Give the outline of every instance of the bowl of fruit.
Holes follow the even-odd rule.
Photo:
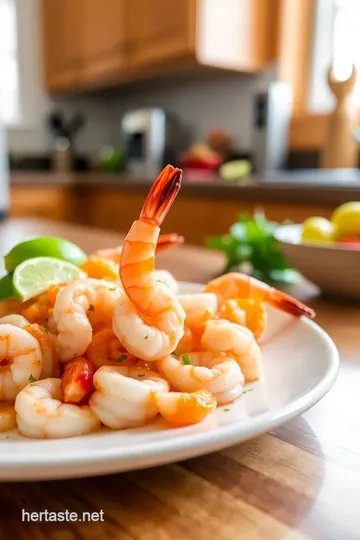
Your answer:
[[[320,217],[310,217],[301,224],[284,225],[277,228],[274,234],[284,255],[291,265],[295,268],[306,278],[314,283],[326,294],[334,296],[345,297],[356,300],[360,300],[360,202],[348,202],[335,209],[330,220]]]

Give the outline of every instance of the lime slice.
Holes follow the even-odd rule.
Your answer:
[[[49,257],[36,257],[22,262],[15,270],[13,276],[13,286],[14,296],[22,301],[25,301],[46,291],[50,285],[63,282],[80,279],[86,277],[85,273],[81,271],[78,267],[66,261]]]
[[[247,160],[235,160],[226,163],[221,166],[219,171],[221,176],[223,180],[232,181],[243,179],[249,176],[251,172],[251,163]]]
[[[31,258],[44,256],[45,257],[51,257],[69,262],[79,267],[87,258],[86,254],[76,245],[64,239],[55,237],[38,237],[22,242],[17,245],[4,257],[5,261],[5,266],[8,272],[12,272],[20,264],[26,260]]]
[[[13,276],[12,274],[8,274],[6,275],[0,279],[0,301],[4,300],[8,298],[13,297]]]

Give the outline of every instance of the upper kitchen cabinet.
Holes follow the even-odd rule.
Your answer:
[[[47,88],[51,91],[64,91],[77,88],[81,84],[82,45],[82,41],[80,33],[82,17],[82,2],[78,0],[43,0],[42,5],[42,10],[44,26],[43,40],[44,46],[45,81]]]
[[[82,27],[81,31],[82,35],[83,50],[82,55],[82,76],[84,84],[92,86],[103,86],[115,80],[117,82],[120,76],[124,73],[126,65],[126,48],[127,44],[125,30],[125,0],[85,0],[85,9],[83,10]],[[73,0],[74,3],[79,0]]]
[[[43,0],[44,12],[46,74],[47,88],[53,92],[84,90],[93,87],[106,87],[136,80],[140,81],[153,76],[165,76],[180,70],[207,68],[230,71],[255,72],[265,67],[276,59],[278,32],[279,6],[280,0],[60,0]]]
[[[141,77],[142,69],[156,69],[170,61],[193,59],[196,52],[196,25],[197,15],[196,11],[197,5],[196,0],[127,0],[127,6],[128,48],[129,64],[130,69]]]

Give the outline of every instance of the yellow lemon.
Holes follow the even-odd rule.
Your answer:
[[[334,233],[336,239],[346,236],[353,235],[360,235],[360,202],[348,202],[338,207],[333,213],[331,219],[335,230]]]
[[[329,243],[333,241],[333,226],[331,222],[324,218],[320,217],[312,217],[305,220],[303,224],[302,239],[303,242],[312,243]]]

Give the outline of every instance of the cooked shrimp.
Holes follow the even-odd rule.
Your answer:
[[[265,329],[267,322],[267,314],[263,302],[248,298],[238,298],[236,299],[230,299],[225,302],[220,311],[220,318],[225,319],[240,325],[245,326],[251,330],[257,340]]]
[[[244,391],[244,389],[243,385],[239,383],[230,389],[214,394],[213,394],[216,399],[218,405],[226,405],[234,402],[240,398]]]
[[[4,316],[0,318],[0,325],[4,324],[8,324],[19,327],[23,327],[29,324],[29,322],[26,318],[19,314],[10,314]]]
[[[156,249],[156,253],[178,246],[184,242],[184,237],[180,236],[175,233],[159,235],[157,242]],[[111,260],[119,266],[123,246],[118,246],[118,247],[103,249],[94,252],[91,256],[99,257]]]
[[[160,413],[167,421],[175,427],[182,427],[192,425],[200,422],[216,408],[216,399],[212,394],[205,390],[200,390],[190,393],[182,393],[176,392],[160,393],[156,394],[155,400]]]
[[[268,303],[278,309],[296,316],[300,316],[304,315],[310,318],[314,318],[315,314],[314,310],[292,297],[254,278],[244,274],[233,272],[219,277],[209,282],[203,291],[216,294],[220,308],[228,299],[245,298],[251,298],[257,301]]]
[[[27,319],[29,323],[35,323],[41,325],[45,325],[48,319],[50,306],[49,305],[47,293],[44,293],[40,295],[28,305],[21,310],[21,314]]]
[[[183,392],[193,392],[202,389],[204,389],[214,394],[220,393],[230,389],[239,384],[244,384],[244,377],[238,364],[233,357],[229,356],[220,352],[205,351],[192,353],[177,357],[169,355],[157,361],[158,369],[174,388]]]
[[[240,366],[246,382],[259,379],[262,373],[261,358],[261,351],[251,331],[247,328],[225,320],[213,320],[206,323],[203,335],[201,339],[201,343],[205,350],[225,353],[234,358]]]
[[[111,282],[89,278],[72,282],[60,291],[57,295],[53,314],[57,327],[58,332],[57,341],[58,352],[61,361],[66,361],[76,356],[83,356],[91,341],[93,333],[92,325],[96,324],[100,321],[103,325],[110,326],[115,304],[119,296],[119,287]]]
[[[29,324],[23,328],[28,332],[38,341],[42,355],[43,363],[41,374],[42,379],[50,377],[59,377],[60,373],[60,367],[58,358],[56,352],[56,344],[55,337],[42,327],[36,324]]]
[[[94,369],[92,363],[84,357],[77,357],[65,363],[64,372],[61,379],[61,389],[64,403],[72,403],[76,404],[80,402],[94,390],[93,381]]]
[[[184,328],[184,335],[180,340],[178,344],[174,353],[181,354],[190,352],[195,351],[202,351],[201,341],[202,333],[203,335],[204,326],[202,325],[195,327],[190,328],[185,325]]]
[[[40,295],[23,307],[21,314],[31,323],[37,324],[45,327],[50,331],[55,333],[56,329],[53,319],[52,314],[58,292],[65,287],[68,283],[64,282],[51,285],[48,290],[48,291]]]
[[[170,391],[168,382],[159,376],[159,374],[151,370],[135,367],[123,367],[103,366],[94,373],[94,385],[96,390],[92,395],[89,401],[89,406],[105,425],[113,429],[121,429],[145,425],[154,418],[158,413],[155,397],[158,393]]]
[[[86,352],[86,355],[93,365],[95,369],[97,369],[104,365],[133,365],[137,358],[127,352],[124,346],[120,342],[119,340],[111,329],[104,329],[94,334],[91,342]]]
[[[6,432],[16,428],[16,415],[14,407],[8,403],[2,402],[0,405],[0,433]]]
[[[189,327],[198,326],[215,317],[218,306],[216,295],[211,293],[199,293],[197,294],[186,294],[178,295],[177,297],[186,314],[185,325]]]
[[[15,403],[15,410],[17,414],[17,423],[20,433],[25,436],[32,438],[60,438],[73,437],[92,432],[100,428],[100,421],[88,406],[81,406],[62,403],[61,386],[61,380],[56,378],[50,378],[27,385],[17,396]]]
[[[4,324],[0,326],[0,400],[13,401],[22,388],[26,386],[32,378],[38,379],[41,374],[43,362],[41,351],[38,341],[25,330],[9,324]]]
[[[183,334],[185,313],[180,303],[174,294],[167,286],[156,282],[156,275],[154,271],[155,261],[155,248],[159,235],[160,227],[180,188],[181,176],[181,171],[168,165],[155,182],[146,200],[138,221],[134,222],[125,240],[121,256],[120,267],[120,275],[124,290],[116,304],[113,321],[113,328],[116,335],[127,350],[136,356],[148,361],[156,360],[172,352],[176,347]]]
[[[155,277],[157,282],[160,282],[159,281],[168,287],[173,293],[177,294],[179,290],[179,286],[178,283],[171,273],[165,270],[155,270]]]

